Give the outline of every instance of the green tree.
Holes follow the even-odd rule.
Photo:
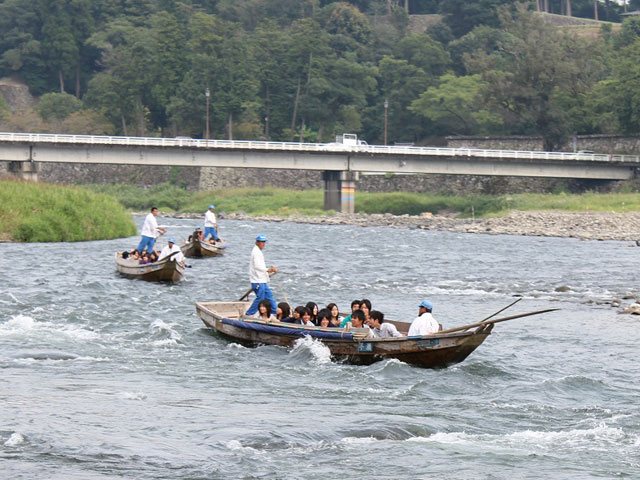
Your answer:
[[[56,119],[57,120],[62,120],[64,119],[74,112],[81,110],[83,106],[82,101],[72,95],[64,93],[49,93],[42,96],[39,101],[36,109],[42,118],[47,121]]]
[[[520,7],[514,15],[506,9],[501,12],[501,21],[505,36],[497,50],[488,54],[481,49],[468,57],[467,66],[471,73],[480,73],[487,86],[484,92],[486,104],[502,115],[504,124],[510,126],[511,133],[530,134],[539,134],[543,136],[546,150],[554,150],[563,145],[575,128],[565,106],[557,100],[562,92],[571,92],[575,98],[579,92],[588,91],[601,77],[602,60],[592,63],[599,50],[587,41],[572,36],[544,22],[538,15]]]
[[[501,120],[500,116],[482,107],[481,90],[487,87],[478,74],[462,77],[457,77],[451,74],[445,74],[440,79],[439,85],[429,88],[416,100],[411,103],[409,109],[413,112],[428,119],[433,122],[438,130],[450,134],[485,134],[494,132],[501,127]]]

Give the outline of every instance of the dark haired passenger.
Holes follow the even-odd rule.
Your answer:
[[[360,309],[364,312],[365,316],[365,323],[368,322],[370,313],[372,306],[370,300],[366,299],[362,299],[360,303]]]
[[[320,310],[319,311],[317,317],[317,325],[321,327],[329,327],[332,325],[330,324],[331,318],[331,311],[325,308],[324,308]]]
[[[372,310],[370,313],[370,318],[368,324],[372,330],[373,336],[382,338],[399,337],[403,336],[392,323],[384,322],[384,314],[376,310]]]
[[[259,302],[258,311],[255,315],[256,318],[267,322],[274,320],[275,318],[271,313],[271,303],[269,299],[265,299]]]
[[[361,300],[353,300],[351,303],[351,311],[352,313],[356,310],[360,310]],[[341,321],[340,326],[342,328],[346,327],[346,326],[351,320],[351,318],[352,314],[350,314],[347,316]]]
[[[284,302],[280,302],[277,306],[276,313],[276,319],[282,322],[290,322],[291,320],[290,315],[291,317],[291,308],[288,303]]]
[[[339,309],[335,303],[329,303],[325,308],[331,312],[330,322],[330,326],[333,327],[340,327],[341,319]]]
[[[351,321],[347,324],[346,329],[348,331],[354,328],[363,328],[369,331],[368,332],[367,336],[373,336],[371,330],[365,323],[365,315],[363,311],[359,309],[353,312],[351,316]]]
[[[306,304],[306,308],[309,309],[311,316],[311,320],[314,325],[318,325],[317,321],[317,317],[319,309],[317,304],[313,302],[309,302]]]

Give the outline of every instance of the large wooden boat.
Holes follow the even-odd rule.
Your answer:
[[[119,273],[128,278],[135,278],[147,281],[165,282],[178,282],[184,278],[185,263],[173,261],[173,257],[175,253],[158,262],[140,265],[136,260],[130,259],[123,259],[121,252],[116,252],[115,257],[116,268]]]
[[[224,242],[216,242],[214,245],[206,241],[194,239],[186,242],[180,247],[185,257],[194,258],[213,257],[222,255],[225,250],[225,246]]]
[[[495,323],[525,316],[551,311],[556,309],[546,310],[480,322],[442,331],[433,335],[389,338],[370,338],[368,329],[353,329],[349,331],[339,328],[308,327],[275,321],[267,322],[243,316],[251,302],[200,302],[195,304],[197,313],[206,326],[228,338],[247,346],[270,345],[292,347],[298,339],[307,336],[317,339],[327,346],[335,360],[356,364],[367,365],[385,359],[393,358],[412,365],[428,368],[439,368],[462,362],[489,336]],[[391,321],[401,332],[406,334],[409,324],[405,322]]]

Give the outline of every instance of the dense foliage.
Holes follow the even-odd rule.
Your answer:
[[[573,134],[637,132],[640,125],[640,74],[640,20],[631,16],[621,25],[593,22],[596,35],[575,34],[582,30],[550,24],[549,16],[535,12],[544,3],[553,12],[620,22],[622,9],[618,2],[583,0],[526,1],[522,0],[379,0],[361,1],[295,0],[0,0],[0,76],[19,78],[41,99],[34,112],[11,114],[0,101],[1,129],[78,133],[254,139],[330,141],[335,133],[355,132],[371,143],[382,143],[386,122],[388,142],[426,142],[433,137],[456,134],[543,134],[547,150],[561,148]],[[415,15],[429,15],[425,24],[413,22]],[[640,8],[640,0],[631,0],[628,9]]]
[[[96,240],[126,237],[136,234],[136,228],[129,213],[112,197],[82,188],[57,186],[37,183],[0,179],[0,239],[27,242],[51,242]]]

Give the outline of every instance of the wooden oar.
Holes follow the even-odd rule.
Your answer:
[[[489,316],[480,321],[482,321],[482,322],[486,321],[514,305],[520,301],[521,301],[523,297],[520,297],[509,305],[501,309]]]
[[[250,288],[245,294],[238,299],[238,301],[244,301],[250,295],[253,290],[253,288]],[[270,276],[270,277],[274,275],[279,272],[274,272],[268,275]]]
[[[478,322],[470,324],[452,328],[436,332],[438,334],[443,334],[466,330],[476,327],[497,323],[524,317],[546,313],[554,311],[561,310],[558,308],[554,308],[552,309],[548,309],[531,312],[505,317],[500,318],[492,320],[485,320]]]

